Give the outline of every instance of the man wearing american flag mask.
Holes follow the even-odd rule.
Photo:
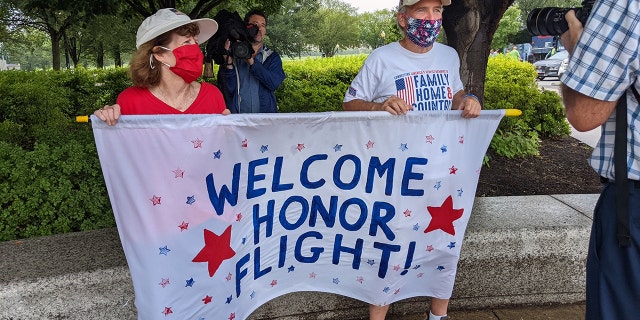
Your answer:
[[[481,107],[478,97],[465,91],[460,76],[460,61],[457,52],[451,47],[436,42],[442,23],[443,7],[451,4],[451,0],[400,0],[397,15],[397,23],[404,36],[401,40],[388,44],[373,51],[366,60],[363,66],[351,84],[343,101],[343,109],[349,111],[386,111],[394,115],[405,115],[409,111],[433,111],[462,110],[461,115],[466,118],[478,117]],[[449,297],[433,297],[428,320],[441,320],[446,319]],[[389,306],[380,306],[370,305],[370,320],[384,320]]]

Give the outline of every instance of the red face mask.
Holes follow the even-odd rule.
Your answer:
[[[197,43],[190,45],[184,45],[172,50],[176,60],[175,66],[170,66],[169,69],[177,75],[181,77],[185,82],[190,83],[194,81],[202,75],[203,69],[203,61],[204,57]],[[172,51],[166,47],[160,47],[166,50]]]

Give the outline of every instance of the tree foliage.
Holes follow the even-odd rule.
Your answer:
[[[29,27],[38,29],[48,34],[51,41],[52,63],[54,70],[60,70],[60,56],[61,42],[65,36],[66,31],[74,27],[78,27],[82,28],[89,19],[97,14],[104,12],[109,12],[113,7],[113,1],[100,1],[84,0],[80,1],[52,0],[4,0],[18,10],[13,10],[9,22],[14,26],[21,28]]]
[[[497,29],[495,33],[491,42],[491,48],[502,48],[507,47],[510,43],[511,36],[516,34],[522,29],[523,23],[521,20],[521,11],[516,4],[507,9],[501,19]]]
[[[319,10],[320,5],[317,0],[285,0],[282,5],[281,10],[270,17],[269,16],[267,34],[268,39],[264,42],[282,55],[293,57],[300,57],[307,49],[308,40],[311,36],[311,32],[318,24],[318,17],[315,13]]]
[[[396,23],[396,14],[395,10],[390,10],[386,9],[372,12],[366,12],[359,15],[358,20],[360,33],[360,37],[362,44],[374,49],[388,43],[396,41],[402,37]]]
[[[311,38],[308,43],[317,47],[324,57],[332,57],[341,48],[350,48],[358,46],[359,42],[358,37],[358,25],[356,8],[338,0],[322,0],[322,6],[317,12],[319,24],[311,30]]]

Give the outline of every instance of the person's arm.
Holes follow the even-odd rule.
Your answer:
[[[274,52],[266,59],[265,64],[252,58],[248,62],[250,65],[250,73],[255,76],[261,84],[271,91],[276,91],[286,77],[282,65],[282,61],[278,53]]]
[[[561,88],[562,92],[563,103],[565,107],[567,119],[576,130],[581,131],[589,131],[605,123],[615,109],[616,101],[606,101],[595,99],[580,93],[567,86],[563,83]],[[576,18],[574,10],[569,10],[565,16],[569,26],[569,30],[561,35],[562,42],[571,57],[573,53],[575,46],[583,30],[582,23]]]
[[[360,99],[351,100],[347,102],[343,102],[343,110],[348,111],[386,111],[394,115],[404,115],[408,111],[413,109],[413,107],[400,98],[396,96],[392,96],[383,102],[384,103],[371,102]]]

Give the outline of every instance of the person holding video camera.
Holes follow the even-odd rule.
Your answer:
[[[224,56],[225,64],[220,67],[218,74],[219,83],[223,82],[220,86],[223,91],[227,107],[233,113],[273,113],[278,112],[275,92],[285,79],[285,75],[280,54],[265,46],[263,42],[266,35],[267,21],[265,14],[259,10],[252,10],[245,15],[244,22],[246,26],[258,28],[256,34],[250,41],[253,53],[244,58],[238,58],[231,54]],[[228,50],[234,45],[228,40],[224,48]]]
[[[586,319],[622,320],[639,318],[640,312],[640,97],[640,84],[637,80],[640,73],[640,0],[599,0],[582,2],[589,5],[594,3],[588,18],[579,10],[569,9],[564,16],[568,25],[568,31],[562,33],[562,43],[570,54],[567,70],[562,77],[562,94],[568,120],[579,131],[588,131],[601,126],[602,134],[589,162],[601,177],[604,186],[594,212],[586,268]],[[620,134],[615,133],[618,125]]]

